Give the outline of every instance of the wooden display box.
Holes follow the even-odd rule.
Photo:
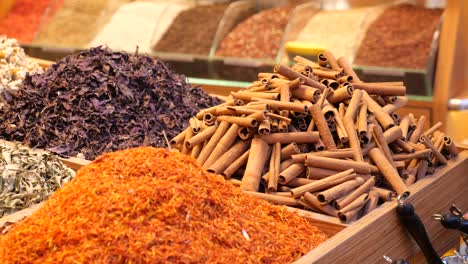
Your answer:
[[[420,252],[419,248],[399,222],[396,211],[397,201],[392,201],[384,204],[367,215],[338,232],[328,240],[295,262],[298,263],[354,263],[365,264],[386,263],[383,258],[385,254],[393,259],[403,258],[412,260],[411,263],[426,263],[424,258],[417,256]],[[459,240],[457,232],[445,229],[440,223],[432,219],[432,215],[436,213],[446,213],[451,205],[455,204],[464,212],[468,211],[468,151],[462,151],[456,159],[452,160],[445,166],[440,168],[434,175],[426,177],[417,182],[409,188],[411,194],[407,201],[411,203],[424,224],[428,234],[434,247],[440,255],[456,245]],[[341,227],[328,223],[327,230],[337,230]]]
[[[413,260],[409,263],[426,263],[422,257],[413,258],[420,253],[419,248],[399,222],[395,209],[397,205],[396,200],[384,204],[359,220],[348,225],[341,223],[335,218],[306,211],[290,208],[289,209],[308,219],[318,227],[331,236],[331,238],[299,259],[294,263],[370,263],[385,263],[383,256],[387,255],[394,259],[403,258]],[[442,228],[441,224],[431,218],[434,213],[446,213],[451,204],[455,204],[463,211],[468,211],[468,177],[466,173],[468,169],[468,151],[464,151],[455,159],[450,161],[448,165],[441,168],[432,176],[428,176],[412,185],[409,189],[411,194],[407,201],[412,203],[425,226],[434,247],[441,255],[456,244],[458,240],[457,232]],[[0,231],[7,221],[11,223],[17,222],[31,214],[41,206],[39,205],[15,213],[0,219]],[[84,165],[80,162],[68,161],[75,170]]]
[[[287,208],[308,219],[323,231],[328,234],[331,238],[299,259],[294,263],[343,263],[350,264],[355,263],[364,264],[387,263],[383,258],[384,254],[394,259],[408,259],[411,264],[418,263],[427,263],[421,255],[420,249],[397,219],[396,208],[397,204],[395,200],[384,204],[359,220],[349,224],[342,223],[336,218],[294,208]],[[441,255],[459,243],[458,232],[443,228],[440,223],[432,219],[432,215],[436,213],[446,213],[453,203],[464,212],[468,212],[468,150],[463,150],[456,159],[450,160],[448,164],[440,168],[431,176],[427,176],[409,187],[411,194],[407,201],[411,203],[424,224],[427,232],[435,249]],[[30,215],[39,208],[40,204],[7,216],[0,219],[0,233],[5,224],[17,222]],[[89,163],[89,161],[77,158],[61,159],[71,169],[76,170]],[[50,61],[36,60],[46,69],[51,63]],[[219,95],[219,90],[213,92]]]

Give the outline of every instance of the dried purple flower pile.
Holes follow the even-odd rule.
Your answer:
[[[139,146],[150,146],[161,147],[166,146],[163,131],[171,138],[181,132],[188,120],[200,110],[220,103],[218,99],[211,97],[200,89],[191,87],[186,81],[184,76],[173,73],[163,62],[149,57],[112,51],[103,47],[97,47],[66,57],[53,65],[44,73],[26,77],[22,91],[14,96],[10,105],[0,110],[0,137],[9,140],[21,141],[31,147],[44,148],[64,156],[75,156],[81,153],[88,159],[93,159],[102,153]]]

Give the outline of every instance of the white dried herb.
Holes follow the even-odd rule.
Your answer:
[[[0,146],[0,217],[4,216],[29,207],[45,200],[55,191],[73,178],[75,175],[74,171],[67,167],[59,160],[57,156],[44,152],[37,152],[23,146],[17,145],[13,147],[5,146]]]
[[[41,67],[27,56],[24,51],[19,45],[16,39],[11,39],[4,36],[0,36],[0,108],[6,99],[7,102],[11,96],[10,94],[14,93],[20,89],[23,81],[27,73],[41,73],[42,71]]]

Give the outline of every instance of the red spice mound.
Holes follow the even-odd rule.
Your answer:
[[[92,262],[105,263],[240,263],[255,262],[278,263],[291,262],[326,240],[326,236],[304,219],[286,210],[245,194],[219,176],[205,172],[190,157],[163,149],[141,147],[103,155],[79,171],[75,179],[58,191],[35,213],[0,238],[0,263],[88,263]],[[248,234],[249,240],[243,234],[242,229]]]
[[[357,52],[355,60],[355,64],[362,65],[387,67],[410,68],[422,69],[426,67],[434,33],[443,10],[441,9],[430,9],[404,4],[386,9],[369,27],[367,32]]]
[[[288,6],[269,9],[258,13],[248,18],[233,29],[221,42],[219,48],[216,53],[218,56],[256,58],[267,58],[274,59],[277,54],[285,28],[290,18],[290,14],[294,9]]]
[[[4,34],[11,38],[15,38],[21,43],[31,43],[35,34],[39,27],[42,19],[47,16],[46,11],[48,7],[52,8],[47,13],[54,12],[63,1],[55,1],[52,6],[48,6],[51,4],[51,0],[16,0],[16,3],[4,18],[0,19],[0,35]]]

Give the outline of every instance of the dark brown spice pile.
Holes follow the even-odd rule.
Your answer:
[[[305,219],[280,207],[245,194],[219,176],[205,172],[191,157],[163,149],[142,147],[103,155],[79,171],[76,178],[52,195],[37,212],[15,226],[5,234],[0,236],[0,262],[4,264],[13,263],[287,263],[294,261],[327,239],[323,233]]]
[[[443,9],[429,9],[405,4],[386,9],[370,26],[358,50],[354,64],[360,65],[422,69],[426,67],[433,37]]]
[[[52,66],[44,73],[26,77],[23,89],[13,96],[9,106],[0,110],[0,137],[9,140],[20,141],[31,147],[46,148],[55,153],[66,156],[74,156],[81,152],[87,159],[93,159],[98,155],[107,152],[134,147],[148,145],[161,147],[167,145],[162,131],[170,138],[181,132],[189,119],[201,109],[218,104],[219,100],[211,97],[200,89],[191,87],[186,81],[184,76],[173,73],[163,62],[149,57],[116,52],[101,47],[97,47],[66,57]]]
[[[186,53],[202,55],[208,55],[210,51],[219,23],[223,16],[228,4],[214,4],[212,5],[203,5],[188,9],[178,14],[178,15],[161,39],[154,47],[153,49],[158,52]]]
[[[289,7],[279,7],[266,10],[258,13],[250,17],[241,23],[230,32],[222,41],[216,53],[217,56],[233,57],[256,58],[269,58],[274,59],[277,55],[283,34],[291,13],[294,9],[288,6]]]

